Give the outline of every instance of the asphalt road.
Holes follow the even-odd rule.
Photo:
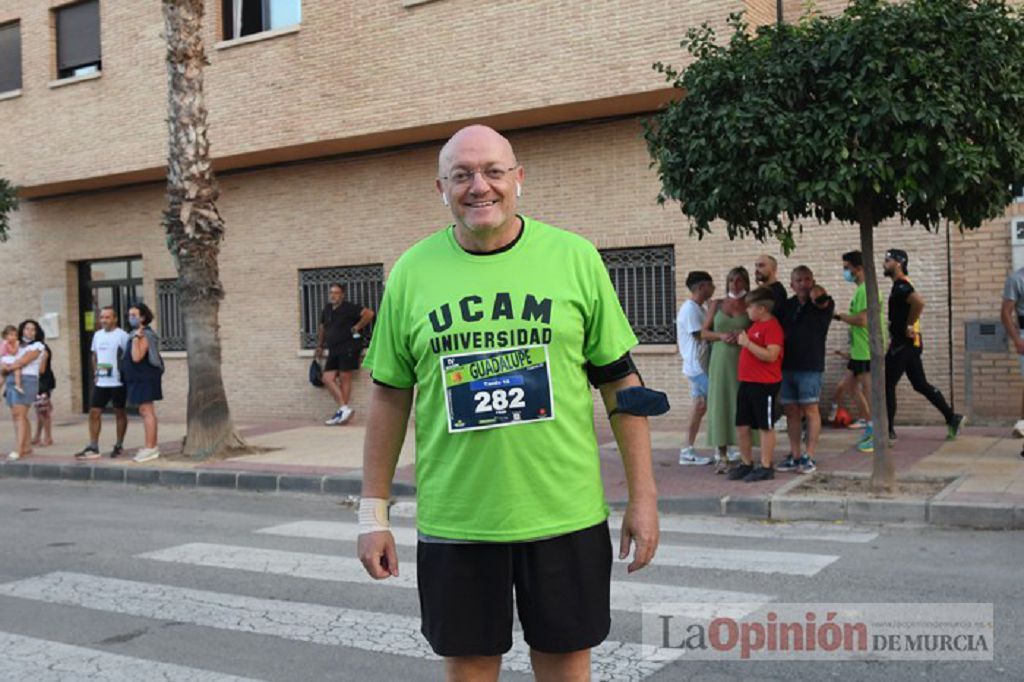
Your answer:
[[[412,518],[397,518],[401,580],[375,584],[361,577],[354,556],[354,515],[350,509],[329,498],[0,479],[0,680],[342,680],[441,680],[442,668],[418,634]],[[622,680],[1023,680],[1024,672],[1024,532],[980,532],[903,526],[852,527],[832,524],[777,524],[691,517],[663,517],[663,543],[656,565],[628,579],[622,565],[615,566],[613,627],[607,645],[595,655],[595,678]],[[641,603],[678,601],[709,605],[740,601],[780,603],[994,603],[993,661],[797,662],[675,660],[664,665],[640,659]],[[526,654],[521,642],[507,658],[502,680],[526,680]]]

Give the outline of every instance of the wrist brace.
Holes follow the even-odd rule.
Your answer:
[[[359,534],[386,531],[390,531],[389,514],[389,500],[382,498],[363,498],[359,499],[358,518]]]

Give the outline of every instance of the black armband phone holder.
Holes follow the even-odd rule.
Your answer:
[[[594,388],[598,388],[604,384],[620,380],[631,374],[640,374],[628,352],[617,360],[607,365],[599,366],[595,366],[588,362],[586,366],[586,372],[589,381]]]
[[[624,413],[639,416],[657,416],[667,413],[670,409],[667,394],[642,386],[635,386],[616,391],[616,407],[609,413],[609,417],[619,413]]]

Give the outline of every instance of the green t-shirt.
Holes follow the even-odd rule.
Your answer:
[[[849,325],[850,341],[850,355],[852,360],[863,361],[870,360],[870,353],[869,332],[867,328]],[[854,316],[867,310],[867,300],[866,283],[861,283],[857,287],[849,307],[849,315]]]
[[[601,522],[607,517],[593,417],[593,401],[584,364],[606,365],[621,357],[637,343],[597,249],[581,237],[525,217],[522,237],[507,251],[485,255],[468,254],[456,242],[452,225],[420,242],[404,253],[391,271],[365,363],[375,380],[399,388],[417,387],[415,413],[418,530],[424,534],[442,538],[503,542],[529,540],[572,532]]]
[[[870,350],[869,331],[867,327],[861,327],[849,325],[850,341],[850,355],[852,360],[865,361],[870,360]],[[849,315],[854,316],[867,310],[867,292],[866,283],[861,283],[857,287],[849,307]],[[886,344],[885,324],[880,311],[880,326],[883,336],[883,348]],[[882,304],[882,297],[880,292],[879,297],[880,307]]]

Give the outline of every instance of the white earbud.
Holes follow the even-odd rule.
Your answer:
[[[442,192],[442,201],[445,206],[449,206],[449,200],[446,194]]]
[[[522,188],[520,183],[516,182],[515,184],[516,188],[516,196],[521,198],[522,194]]]

